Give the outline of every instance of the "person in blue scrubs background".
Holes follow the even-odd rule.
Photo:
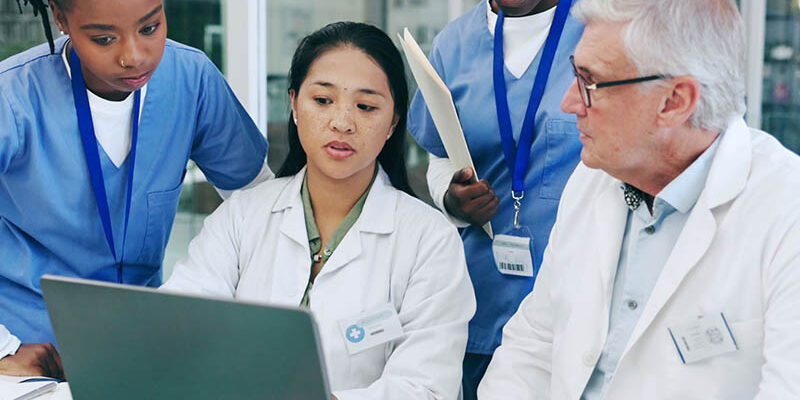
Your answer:
[[[50,324],[41,296],[39,280],[44,273],[147,286],[160,286],[162,260],[176,210],[187,161],[191,158],[215,187],[223,191],[241,188],[273,177],[266,163],[266,141],[214,65],[200,51],[166,39],[167,26],[161,0],[53,0],[49,3],[55,23],[66,36],[0,61],[0,374],[63,377]],[[49,30],[45,5],[39,0],[32,3]]]
[[[476,181],[472,170],[456,170],[450,162],[420,92],[415,95],[410,108],[408,122],[409,130],[420,145],[431,153],[427,177],[430,191],[435,203],[460,227],[470,274],[476,292],[477,311],[470,323],[467,350],[463,366],[463,390],[465,399],[475,399],[478,385],[500,340],[502,328],[532,287],[554,221],[561,192],[578,161],[581,148],[574,116],[565,114],[559,109],[560,100],[574,78],[568,58],[582,35],[583,26],[568,15],[571,2],[554,0],[486,0],[451,23],[435,38],[429,59],[451,92],[477,174],[482,180]],[[515,236],[524,240],[530,252],[527,267],[521,262],[516,270],[505,269],[493,255],[493,244],[502,253],[504,249],[495,242],[504,236]],[[506,145],[528,159],[527,166],[521,167],[511,159],[506,161],[499,118],[504,116],[510,123]],[[517,170],[521,198],[517,226],[513,226],[515,210],[512,195],[512,169]],[[530,150],[519,142],[529,107],[531,117],[527,124],[531,143]],[[495,236],[494,242],[480,226],[491,220]],[[506,97],[508,110],[503,112],[495,95]],[[534,81],[543,85],[543,93],[534,93]],[[549,58],[545,44],[552,41]],[[499,78],[505,87],[497,87]],[[500,35],[494,33],[499,25]]]

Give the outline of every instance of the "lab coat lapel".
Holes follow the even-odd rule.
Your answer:
[[[750,169],[751,153],[748,128],[740,117],[729,122],[729,129],[724,133],[707,178],[706,186],[690,214],[682,231],[653,289],[640,318],[622,355],[622,358],[646,330],[670,298],[678,289],[683,280],[697,264],[709,248],[715,235],[719,216],[715,216],[713,209],[734,199],[744,188]]]
[[[650,325],[657,314],[677,289],[684,278],[694,267],[708,249],[713,239],[717,226],[713,214],[706,204],[706,200],[701,196],[688,218],[684,227],[653,289],[640,318],[623,353],[623,357],[628,350]]]
[[[595,203],[593,213],[596,220],[595,225],[599,230],[593,234],[595,245],[587,244],[595,248],[595,254],[589,261],[596,261],[596,270],[600,275],[600,279],[603,296],[603,303],[607,314],[610,306],[613,284],[617,269],[622,242],[626,225],[628,209],[625,204],[623,194],[618,181],[609,182]]]
[[[305,174],[305,167],[292,178],[289,184],[285,186],[274,205],[272,211],[274,213],[283,212],[284,216],[281,222],[280,229],[282,235],[301,245],[308,247],[308,236],[305,226],[305,218],[301,195],[300,191]]]
[[[374,233],[388,233],[393,231],[396,199],[396,191],[391,185],[384,171],[380,169],[368,195],[361,213],[356,222],[346,234],[320,272],[320,276],[331,273],[346,265],[362,254],[362,235]],[[379,251],[381,249],[368,249],[372,252]]]
[[[607,336],[611,297],[627,216],[627,209],[618,181],[604,177],[608,181],[593,203],[591,213],[593,232],[588,232],[585,248],[580,250],[585,254],[577,258],[591,267],[587,273],[580,277],[577,302],[572,310],[568,324],[567,335],[564,340],[577,360],[598,356]],[[578,373],[564,374],[563,378],[569,381],[565,386],[573,389],[574,398],[578,398],[590,377],[591,369],[580,368]],[[587,204],[594,196],[585,197]]]
[[[311,263],[307,232],[305,226],[305,218],[300,191],[305,172],[305,168],[296,174],[290,183],[285,186],[272,210],[274,216],[283,213],[280,225],[280,234],[278,238],[277,253],[275,257],[275,268],[273,268],[272,293],[271,301],[280,304],[295,306],[299,304],[308,281]]]

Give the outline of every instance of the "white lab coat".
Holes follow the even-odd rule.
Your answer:
[[[800,159],[767,134],[749,129],[741,118],[734,119],[722,138],[705,186],[658,279],[610,381],[606,399],[620,400],[661,399],[800,399]],[[590,170],[581,163],[566,186],[536,286],[504,329],[503,338],[479,389],[479,399],[579,399],[590,377],[607,338],[610,304],[627,212],[619,182],[602,171]],[[667,329],[701,314],[724,313],[739,347],[738,351],[683,365]]]
[[[310,293],[311,309],[319,328],[331,388],[338,399],[456,399],[461,376],[461,364],[467,339],[467,324],[475,310],[475,299],[466,268],[461,240],[455,228],[436,210],[392,187],[382,169],[375,179],[360,216],[320,272]],[[163,288],[298,307],[309,279],[311,260],[300,192],[304,170],[294,176],[268,181],[252,189],[236,193],[205,221],[202,231],[190,244],[188,257],[177,264],[172,276]],[[349,356],[338,321],[388,303],[396,309],[405,334],[403,338]]]

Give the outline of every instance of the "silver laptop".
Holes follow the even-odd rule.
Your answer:
[[[40,282],[64,369],[74,400],[209,399],[331,399],[316,327],[310,314],[302,309],[267,306],[244,302],[172,294],[145,288],[45,275]]]

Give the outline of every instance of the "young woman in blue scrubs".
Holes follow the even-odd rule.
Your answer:
[[[0,259],[0,374],[62,376],[48,317],[42,300],[39,279],[45,273],[156,287],[161,283],[161,264],[176,208],[188,159],[194,160],[214,186],[222,190],[236,189],[272,176],[266,165],[266,141],[212,63],[202,52],[165,39],[167,27],[161,0],[51,0],[50,5],[55,22],[66,35],[47,45],[38,46],[0,62]],[[35,2],[38,12],[46,12],[39,0]]]

